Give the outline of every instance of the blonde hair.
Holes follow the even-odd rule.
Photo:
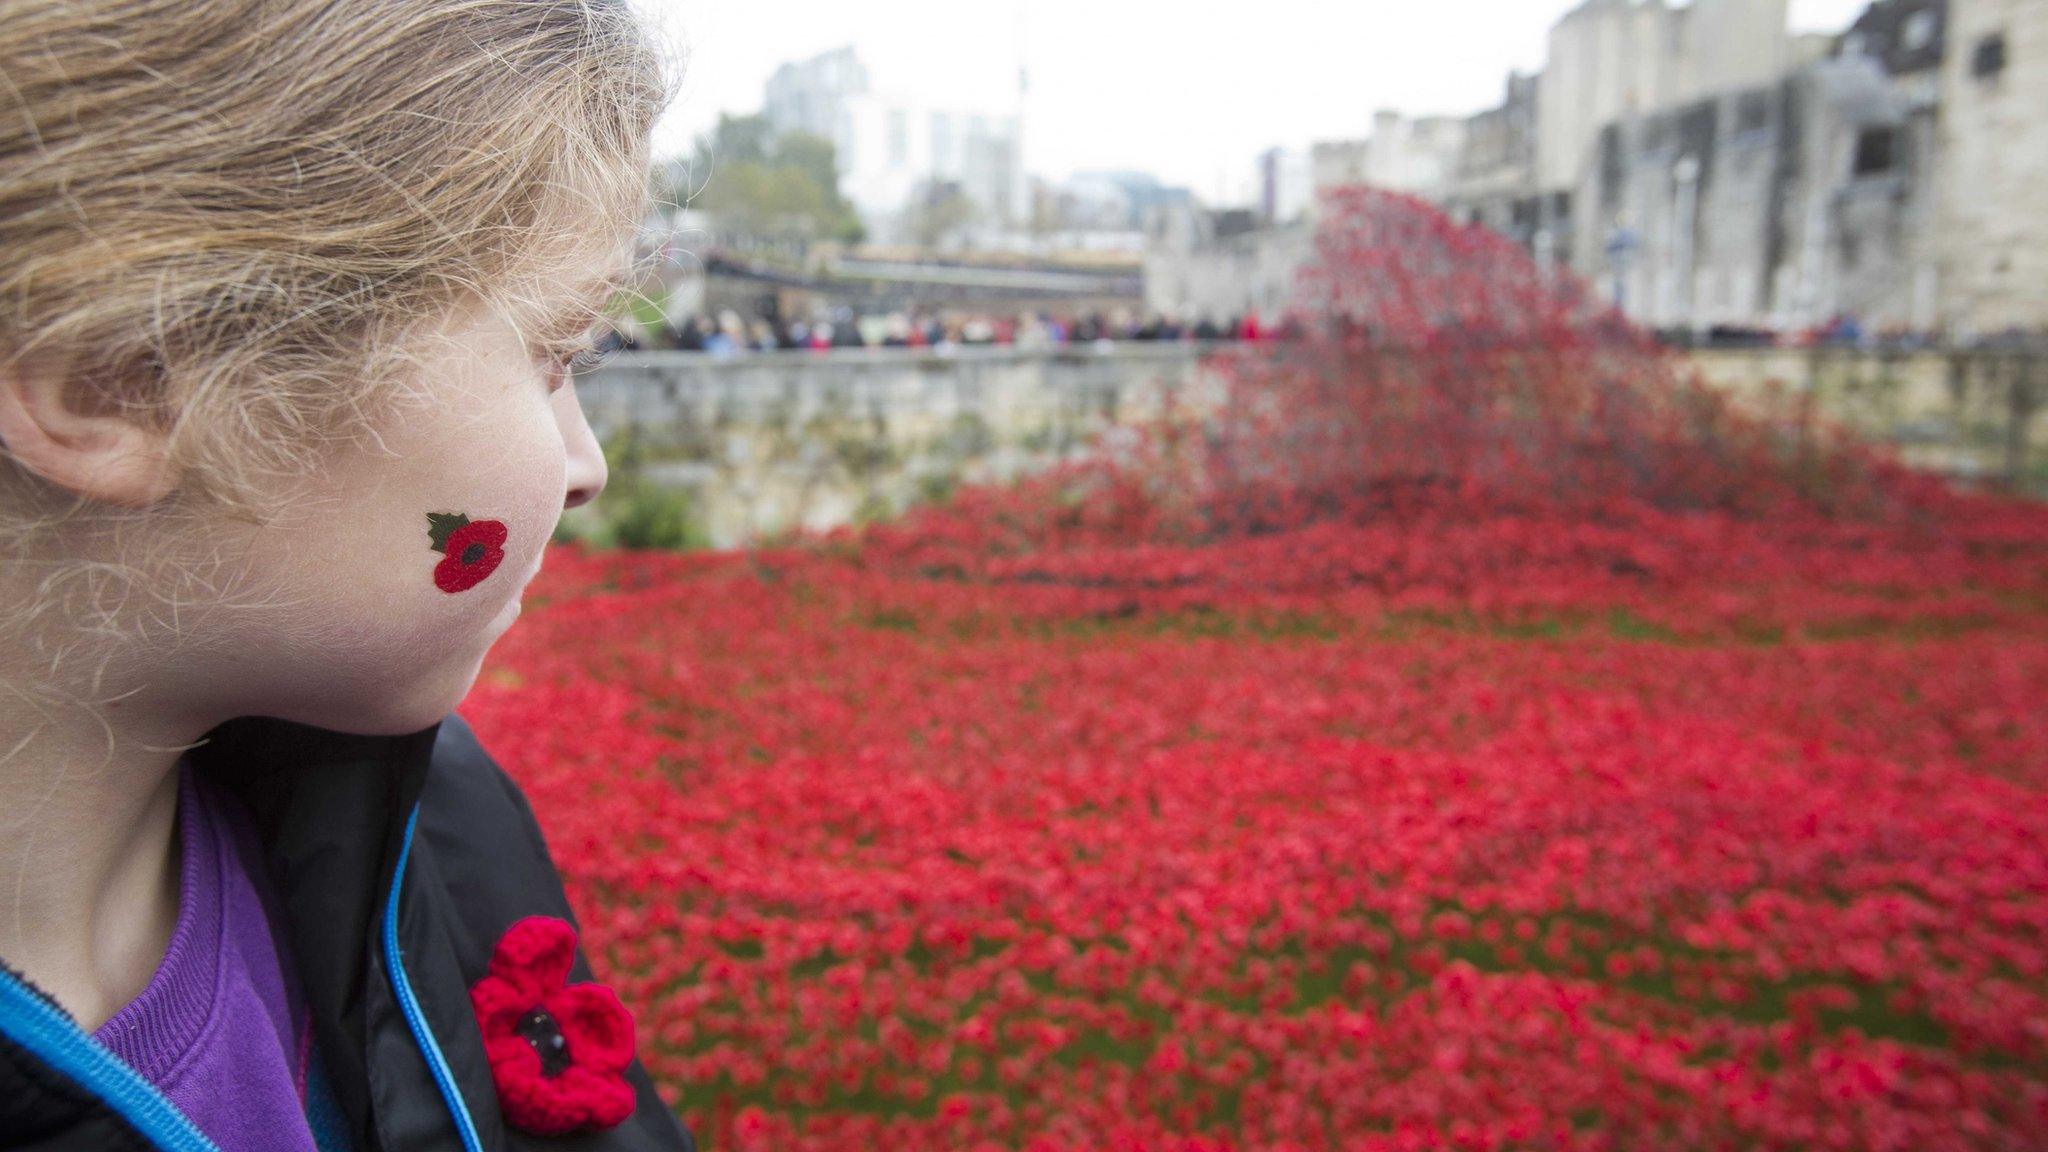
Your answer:
[[[536,331],[548,316],[587,326],[604,302],[579,302],[559,275],[600,244],[624,256],[650,200],[651,129],[677,89],[670,56],[621,0],[0,0],[0,367],[49,362],[95,399],[161,424],[183,477],[210,497],[245,510],[317,460],[319,449],[407,393],[406,343],[456,304],[479,298],[505,307]],[[0,533],[15,550],[49,518],[54,497],[0,450]]]

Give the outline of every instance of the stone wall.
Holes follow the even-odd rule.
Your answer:
[[[846,353],[774,352],[720,359],[692,353],[653,353],[621,358],[576,384],[589,421],[615,460],[630,450],[642,479],[691,491],[703,531],[715,546],[730,546],[797,526],[823,528],[893,514],[914,501],[943,493],[958,484],[1011,478],[1076,457],[1116,429],[1150,422],[1178,409],[1197,413],[1217,405],[1221,386],[1201,370],[1191,345],[1119,344],[1066,349],[962,348],[943,354],[930,350],[872,349]]]
[[[2048,351],[1874,351],[1829,347],[1810,349],[1718,349],[1692,353],[1689,361],[1704,381],[1758,410],[1777,411],[1808,395],[1821,419],[1852,429],[1867,439],[1893,445],[1906,463],[1966,480],[2013,479],[2038,492],[2048,485]]]
[[[1117,344],[1068,349],[961,348],[950,352],[878,349],[836,354],[765,353],[723,359],[688,353],[655,353],[621,358],[576,385],[586,413],[617,464],[630,451],[640,480],[690,491],[703,532],[717,546],[737,545],[799,525],[818,529],[889,514],[959,484],[1015,477],[1114,443],[1116,432],[1175,412],[1196,416],[1221,403],[1222,383],[1199,366],[1199,348],[1182,344]],[[2048,452],[2028,447],[2048,443],[2048,356],[1759,349],[1698,351],[1690,360],[1706,381],[1757,407],[1783,406],[1804,393],[1813,396],[1822,416],[1897,445],[1908,462],[1967,477],[2022,475],[2038,486],[2048,479]]]

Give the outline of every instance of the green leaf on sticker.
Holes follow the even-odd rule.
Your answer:
[[[449,536],[457,529],[470,523],[470,518],[462,513],[440,513],[430,512],[426,514],[430,523],[429,532],[432,550],[445,553]]]

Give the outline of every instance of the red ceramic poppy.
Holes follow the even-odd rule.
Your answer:
[[[507,529],[503,522],[494,520],[470,521],[466,515],[428,513],[433,550],[444,552],[445,557],[435,568],[434,581],[443,592],[453,593],[467,590],[489,576],[503,560]]]
[[[617,1126],[635,1110],[635,1093],[623,1074],[634,1056],[633,1018],[610,989],[597,983],[566,984],[576,945],[575,929],[561,919],[537,916],[517,921],[495,947],[486,975],[472,986],[471,994],[503,1113],[510,1124],[532,1133],[547,1136]]]

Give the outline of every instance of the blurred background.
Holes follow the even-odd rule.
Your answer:
[[[648,278],[622,299],[610,356],[575,383],[612,466],[604,497],[579,509],[463,710],[535,801],[600,975],[637,1011],[641,1057],[707,1149],[1223,1152],[1725,1149],[2020,1152],[2048,1145],[2048,1],[1663,0],[962,4],[645,2],[691,56],[641,240]]]
[[[644,2],[686,61],[684,95],[660,128],[657,204],[643,235],[653,275],[638,287],[622,337],[627,352],[681,351],[723,358],[778,351],[1042,349],[1127,343],[1128,370],[1065,371],[1138,389],[1193,362],[1186,344],[1252,338],[1281,324],[1310,253],[1323,193],[1357,184],[1411,194],[1512,241],[1541,268],[1579,281],[1668,344],[1706,351],[1700,369],[1738,393],[1775,381],[1849,395],[1837,414],[1947,474],[2038,480],[2026,454],[2032,395],[2007,397],[2006,411],[1941,402],[1957,371],[1938,352],[2028,342],[2048,318],[2048,77],[2017,41],[2039,33],[2040,5],[2011,0],[1589,0],[1470,0],[1432,5],[1276,3],[1218,18],[1143,4],[738,4],[713,0]],[[704,539],[728,545],[788,526],[827,527],[903,503],[962,470],[909,459],[881,485],[738,475],[702,443],[655,473],[701,496]],[[905,416],[964,439],[970,478],[1013,475],[1090,430],[952,403],[919,405]],[[1010,365],[998,392],[1087,407],[1088,386],[1044,358]],[[802,404],[876,368],[773,368]],[[662,366],[692,396],[768,368]],[[600,395],[602,431],[619,435],[674,414],[610,408]],[[1767,352],[1819,344],[1882,355],[1799,360]],[[787,455],[777,444],[731,441],[726,454]],[[899,442],[844,449],[857,458],[906,455]],[[959,381],[999,370],[980,363],[948,373]]]

